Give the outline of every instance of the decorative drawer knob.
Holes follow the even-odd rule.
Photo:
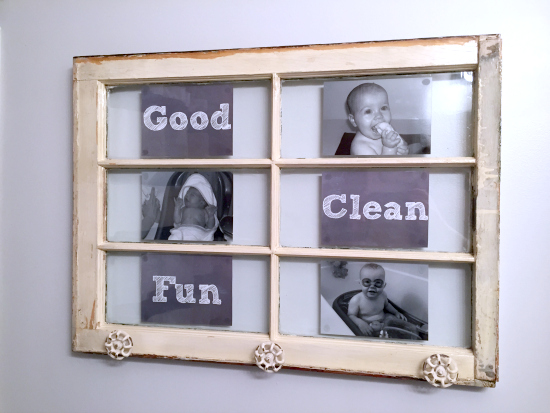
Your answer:
[[[121,330],[115,330],[110,333],[105,342],[105,346],[107,350],[107,354],[114,359],[121,360],[129,356],[132,350],[133,342],[130,336],[125,332]]]
[[[425,360],[423,367],[423,373],[426,380],[435,387],[448,387],[456,383],[458,376],[458,367],[455,361],[447,355],[441,354],[433,354]]]
[[[271,342],[265,342],[259,345],[255,351],[255,361],[257,366],[263,370],[270,373],[279,371],[284,363],[284,353],[281,347],[275,343]]]

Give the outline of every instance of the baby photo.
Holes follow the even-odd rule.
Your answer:
[[[322,261],[320,271],[321,302],[320,307],[320,334],[367,337],[383,339],[428,340],[428,266],[423,264],[362,262],[354,261]]]
[[[342,155],[363,156],[383,155],[394,156],[421,154],[429,154],[431,147],[431,77],[427,75],[416,75],[412,76],[372,77],[356,80],[327,81],[323,85],[322,156]]]
[[[233,176],[231,172],[196,170],[181,170],[177,171],[142,172],[141,177],[142,199],[142,213],[141,236],[142,240],[160,241],[164,240],[173,241],[227,241],[233,239]]]

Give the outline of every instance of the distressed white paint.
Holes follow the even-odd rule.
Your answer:
[[[126,82],[131,83],[149,82],[159,80],[206,80],[215,78],[234,79],[271,78],[273,73],[283,74],[285,78],[304,77],[318,77],[345,73],[349,75],[372,73],[430,71],[466,69],[476,68],[477,60],[477,37],[457,37],[444,39],[410,40],[395,42],[357,43],[353,44],[309,46],[290,48],[257,49],[182,53],[128,57],[120,57],[76,58],[75,63],[75,75],[77,80],[87,80],[96,79],[113,84]]]
[[[476,206],[476,228],[475,247],[476,263],[474,267],[473,324],[473,347],[476,358],[476,378],[494,383],[498,380],[498,324],[499,282],[499,235],[500,212],[500,173],[501,71],[501,39],[494,36],[483,36],[480,40],[479,55],[478,87],[476,156],[478,160],[477,179],[475,184]]]
[[[280,78],[313,77],[362,74],[427,72],[447,70],[476,69],[478,62],[478,44],[481,44],[479,81],[496,79],[500,55],[488,52],[485,38],[457,38],[257,50],[247,50],[108,58],[79,58],[75,60],[75,243],[74,270],[73,347],[76,351],[104,352],[105,333],[114,326],[105,323],[105,251],[162,251],[212,253],[259,254],[271,257],[270,339],[280,344],[287,352],[286,365],[300,368],[420,378],[422,362],[432,353],[445,353],[455,359],[460,370],[459,384],[494,385],[496,364],[496,307],[498,278],[496,269],[498,229],[498,204],[492,201],[498,193],[498,171],[488,159],[498,159],[498,116],[494,108],[485,124],[484,110],[478,111],[476,158],[408,158],[404,161],[388,159],[336,159],[280,160]],[[426,252],[422,251],[334,250],[281,248],[279,239],[280,205],[280,169],[284,167],[309,168],[314,167],[398,166],[471,166],[479,168],[477,187],[478,200],[489,200],[488,207],[478,205],[475,254]],[[285,336],[278,333],[278,256],[328,256],[417,261],[475,262],[477,285],[490,300],[475,300],[474,351],[457,348]],[[272,78],[272,158],[256,160],[106,160],[106,119],[105,84],[141,83],[172,80],[251,79]],[[251,247],[208,245],[117,244],[105,242],[105,168],[165,168],[186,165],[235,168],[263,167],[271,169],[271,247]],[[269,337],[263,334],[138,327],[127,326],[135,342],[134,354],[252,364],[253,348]],[[499,83],[493,81],[478,97],[478,108],[484,108],[500,100]],[[481,266],[476,262],[479,252],[483,252]],[[485,64],[489,55],[494,66]],[[495,360],[490,368],[484,363]]]

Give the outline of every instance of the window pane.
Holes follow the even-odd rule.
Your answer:
[[[149,241],[160,242],[168,240],[198,242],[220,242],[244,245],[268,245],[269,237],[269,193],[270,183],[269,172],[265,170],[247,170],[217,171],[186,169],[188,170],[148,170],[110,171],[107,176],[107,240],[115,242],[132,242]],[[181,207],[180,224],[175,226],[176,202],[181,202],[185,198],[184,189],[192,186],[199,189],[202,199],[201,210],[185,211]],[[208,221],[209,203],[217,203],[213,222]],[[188,212],[194,212],[187,217],[182,214]]]
[[[374,83],[382,87],[387,95],[391,118],[388,122],[408,143],[411,155],[445,157],[472,156],[472,86],[473,76],[472,72],[458,72],[437,74],[377,76],[358,78],[284,81],[282,91],[282,156],[286,158],[313,158],[335,155],[340,145],[346,142],[351,143],[358,128],[348,119],[349,111],[346,107],[347,96],[355,86],[367,83]]]
[[[469,348],[471,344],[471,266],[464,264],[417,264],[390,262],[376,262],[385,269],[386,285],[384,291],[389,299],[407,314],[408,321],[412,321],[409,313],[422,320],[427,321],[429,333],[427,341],[418,340],[413,342],[420,344],[464,347]],[[361,288],[359,275],[366,261],[354,261],[340,262],[317,259],[297,259],[286,258],[280,260],[280,333],[303,336],[317,336],[337,338],[357,338],[344,319],[347,311],[341,316],[334,307],[334,302],[337,297],[351,291],[358,293]],[[416,265],[427,267],[427,278],[413,268]],[[321,274],[329,278],[328,282],[321,279]]]
[[[416,248],[420,250],[455,252],[471,252],[471,211],[470,198],[471,190],[469,169],[431,169],[421,169],[429,172],[429,201],[428,248]],[[320,247],[320,226],[322,210],[321,189],[321,178],[322,172],[318,170],[309,170],[305,172],[294,170],[284,170],[281,175],[281,245],[288,247]],[[350,194],[347,194],[347,204],[337,204],[345,206],[351,214],[351,206]],[[360,211],[368,200],[360,200]],[[402,204],[402,213],[406,214],[407,209]],[[350,221],[347,215],[340,219]],[[393,169],[383,169],[388,172]],[[384,216],[379,219],[384,221]],[[402,223],[408,222],[402,219]]]
[[[182,328],[203,328],[250,332],[260,332],[267,333],[269,329],[269,257],[259,257],[239,256],[232,258],[232,325],[228,327],[171,325],[171,327]],[[106,319],[107,323],[122,324],[141,324],[141,253],[107,253],[107,272]],[[165,282],[165,287],[173,290],[173,286]],[[199,305],[197,297],[197,302],[186,306]],[[199,292],[195,290],[195,296],[200,296]],[[143,323],[147,325],[154,325],[154,323]],[[166,296],[171,291],[166,290]]]
[[[249,81],[247,82],[233,82],[233,107],[229,109],[233,111],[233,120],[231,125],[233,133],[233,155],[226,158],[266,158],[270,156],[270,129],[271,85],[270,81]],[[142,86],[118,86],[109,89],[108,96],[107,120],[108,126],[107,157],[115,159],[138,159],[142,157],[142,147],[141,142],[143,119],[143,115],[141,111],[141,100]],[[190,117],[191,113],[185,114]]]

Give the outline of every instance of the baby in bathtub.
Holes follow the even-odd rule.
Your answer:
[[[420,327],[408,322],[405,316],[397,310],[389,302],[387,296],[383,289],[386,287],[385,276],[385,272],[382,266],[374,263],[367,263],[362,268],[359,275],[362,291],[351,298],[348,308],[348,315],[360,329],[362,333],[368,336],[376,337],[385,326],[392,326],[402,328],[417,334],[420,332],[427,332],[427,326]]]
[[[212,241],[216,230],[218,226],[218,220],[216,215],[217,209],[217,202],[210,184],[204,176],[197,173],[191,175],[184,184],[177,198],[175,198],[174,223],[174,228],[170,230],[169,240],[202,241]]]

